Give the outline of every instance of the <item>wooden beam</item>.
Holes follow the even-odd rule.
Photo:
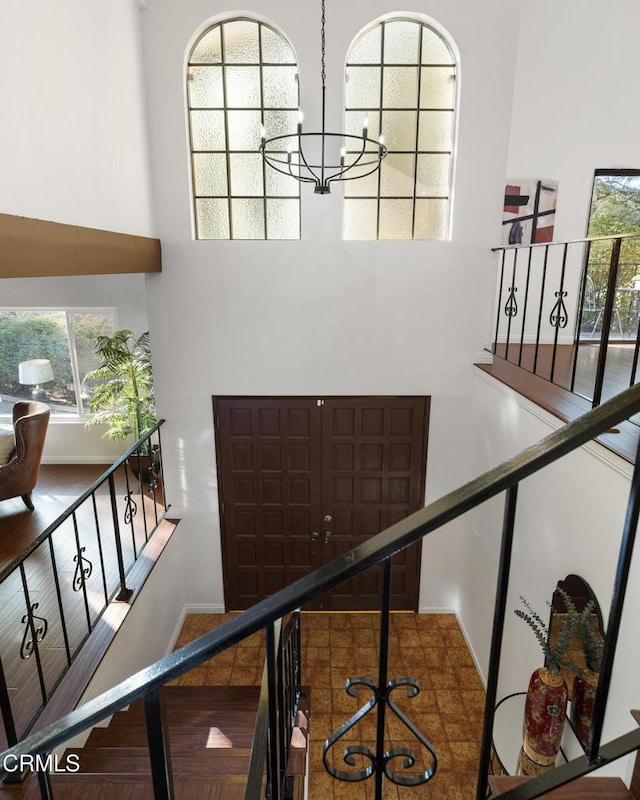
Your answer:
[[[46,277],[61,276],[160,272],[162,268],[160,240],[156,239],[5,214],[0,214],[0,278]]]

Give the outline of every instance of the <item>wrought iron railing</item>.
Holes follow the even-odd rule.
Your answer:
[[[284,796],[287,777],[287,767],[301,692],[301,665],[300,612],[296,609],[287,622],[283,632],[280,618],[267,629],[267,652],[264,666],[245,796],[245,800],[261,800],[265,795],[264,788],[266,784],[269,798],[280,798]]]
[[[0,601],[4,605],[0,627],[0,707],[6,744],[11,746],[28,733],[73,663],[112,599],[126,600],[133,594],[126,577],[166,512],[160,431],[162,421],[138,441],[0,572]]]
[[[593,406],[636,383],[640,345],[640,237],[637,233],[617,236],[587,238],[575,241],[494,248],[500,255],[495,326],[492,347],[493,354],[590,401]]]
[[[182,675],[263,628],[272,642],[267,651],[267,668],[277,675],[276,633],[273,626],[287,614],[377,564],[383,564],[386,573],[381,601],[380,675],[384,684],[372,689],[379,714],[392,705],[390,696],[398,682],[386,679],[387,639],[385,643],[385,619],[389,606],[389,563],[394,554],[505,491],[505,507],[494,614],[476,795],[477,800],[485,799],[491,759],[492,735],[519,484],[640,410],[640,384],[604,403],[514,457],[441,498],[238,615],[90,701],[53,724],[0,754],[0,778],[6,774],[6,765],[29,755],[45,756],[72,737],[88,729],[137,699],[144,699],[155,799],[164,800],[174,797],[160,687]],[[576,778],[600,768],[640,748],[640,729],[636,728],[602,745],[602,732],[640,508],[640,461],[637,457],[628,498],[594,710],[590,744],[584,755],[500,795],[501,800],[532,800]],[[354,753],[369,762],[363,773],[348,780],[365,780],[375,774],[375,800],[381,800],[383,778],[406,785],[408,776],[392,774],[388,764],[399,754],[385,747],[385,726],[378,721],[376,746],[372,749],[361,745],[344,753],[345,765],[353,764]],[[258,733],[273,746],[280,733],[274,717],[279,712],[270,698],[268,724]],[[38,772],[43,798],[55,797],[47,772]],[[271,800],[282,800],[281,781],[273,781],[266,796]],[[435,761],[421,778],[438,781]],[[405,765],[412,764],[412,752],[404,750],[400,755]],[[282,761],[272,761],[271,774],[280,775]],[[358,713],[365,713],[370,701]]]

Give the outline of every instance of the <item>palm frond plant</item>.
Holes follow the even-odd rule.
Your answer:
[[[136,338],[130,330],[123,329],[110,336],[98,336],[95,340],[95,352],[101,363],[97,368],[86,374],[85,381],[94,387],[89,403],[89,409],[92,415],[86,425],[107,425],[104,436],[113,440],[122,440],[132,437],[137,441],[154,427],[157,421],[156,416],[149,332],[145,332]]]

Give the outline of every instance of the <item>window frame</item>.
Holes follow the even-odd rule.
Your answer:
[[[46,399],[41,401],[50,406],[51,412],[51,421],[78,422],[86,423],[92,415],[85,407],[82,397],[81,387],[82,383],[79,372],[76,339],[73,329],[72,317],[76,314],[111,314],[113,321],[113,331],[118,330],[118,309],[114,306],[99,307],[89,306],[70,307],[66,306],[0,306],[0,313],[7,312],[15,312],[65,314],[65,323],[69,348],[69,356],[75,395],[76,399],[75,410],[60,411],[53,407]],[[0,412],[0,424],[12,419],[12,412]],[[17,398],[21,401],[29,398]]]
[[[231,156],[235,154],[258,154],[259,136],[256,136],[256,150],[238,150],[229,148],[229,112],[240,111],[258,111],[263,125],[266,112],[275,111],[298,114],[300,103],[298,58],[293,45],[280,29],[257,16],[240,14],[231,16],[222,16],[208,22],[194,37],[187,51],[185,74],[185,93],[190,172],[190,182],[193,238],[197,241],[293,241],[301,239],[302,212],[300,185],[295,195],[269,194],[268,189],[267,164],[261,161],[263,193],[255,195],[240,195],[232,193]],[[227,102],[227,70],[229,66],[236,67],[255,67],[259,68],[260,106],[229,106]],[[226,58],[224,26],[238,22],[248,22],[258,25],[259,61],[230,61]],[[265,107],[265,70],[274,67],[295,68],[297,103],[294,107]],[[222,106],[208,106],[192,105],[189,85],[191,78],[191,71],[200,67],[220,67],[222,74]],[[225,148],[221,150],[209,150],[195,149],[192,115],[194,111],[221,111],[223,115]],[[196,194],[196,155],[208,153],[224,155],[225,163],[226,194]],[[262,204],[263,237],[234,237],[234,223],[233,200],[260,200]],[[295,237],[269,237],[269,222],[268,203],[275,200],[297,200],[298,224]],[[226,200],[228,221],[228,237],[211,237],[201,235],[202,224],[198,209],[198,201],[207,199]],[[281,39],[290,49],[295,59],[291,62],[263,60],[263,29],[267,29]],[[220,30],[220,62],[193,61],[194,54],[202,40],[218,27]]]
[[[375,236],[351,237],[351,240],[377,241],[384,240],[407,241],[451,241],[453,210],[453,196],[459,116],[460,78],[460,57],[454,41],[447,31],[433,19],[421,14],[391,13],[372,21],[360,30],[350,43],[345,60],[345,101],[344,106],[345,130],[347,125],[347,115],[355,112],[376,119],[377,136],[382,131],[390,155],[407,155],[413,157],[412,195],[388,195],[381,192],[386,158],[377,174],[376,194],[349,194],[349,184],[346,184],[343,208],[343,239],[346,239],[347,217],[347,203],[351,201],[367,201],[375,203]],[[349,69],[355,67],[380,68],[379,104],[375,107],[347,106],[347,85],[349,78]],[[396,22],[408,22],[419,26],[416,54],[416,60],[403,62],[385,61],[385,26]],[[385,83],[385,71],[388,67],[415,69],[417,73],[416,82],[416,107],[401,106],[384,106]],[[430,69],[447,69],[453,71],[452,107],[433,107],[421,106],[421,85],[424,71]],[[447,155],[449,160],[447,172],[447,194],[423,195],[418,193],[418,166],[419,156]],[[444,150],[432,150],[420,149],[421,124],[420,117],[425,112],[450,112],[450,149]],[[416,116],[415,149],[411,150],[394,149],[382,124],[384,114],[395,111],[413,111]],[[411,236],[399,237],[381,236],[381,203],[392,200],[411,201]],[[442,200],[446,202],[445,210],[446,218],[442,237],[416,237],[416,201]],[[350,61],[351,56],[358,43],[377,28],[381,28],[379,62]],[[450,54],[450,63],[424,63],[423,46],[425,28],[440,40]]]

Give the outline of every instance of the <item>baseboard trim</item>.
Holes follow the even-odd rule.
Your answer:
[[[177,621],[170,638],[164,654],[165,657],[175,650],[175,646],[185,621],[187,614],[186,605],[180,613]]]
[[[480,663],[475,651],[471,640],[467,632],[462,620],[457,612],[455,612],[457,620],[464,638],[473,660],[476,670],[485,690],[487,685],[486,678],[484,671],[481,667]]]
[[[221,603],[215,603],[211,604],[185,604],[185,614],[225,614],[225,606]]]
[[[186,618],[189,614],[225,614],[224,604],[185,604],[179,616],[165,652],[165,656],[174,651],[180,634],[184,625]]]

